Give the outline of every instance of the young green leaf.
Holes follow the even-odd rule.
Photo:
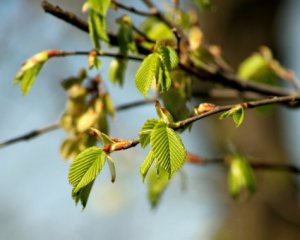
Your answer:
[[[164,169],[168,172],[170,177],[177,171],[182,167],[186,159],[186,150],[180,138],[176,132],[172,129],[168,127],[166,123],[160,120],[155,126],[151,134],[150,141],[151,145],[151,149],[156,159],[157,166],[158,166]]]
[[[250,80],[267,84],[272,85],[277,85],[278,79],[278,77],[276,71],[274,71],[273,66],[277,65],[278,63],[275,59],[274,61],[271,50],[265,47],[262,47],[260,52],[252,54],[251,56],[247,58],[239,65],[238,72],[238,76],[246,80]]]
[[[150,18],[146,18],[145,20],[142,24],[142,30],[150,39],[155,40],[172,40],[174,37],[174,35],[171,29],[164,23],[155,17],[148,17]],[[154,45],[151,42],[150,46]]]
[[[244,113],[245,111],[243,107],[240,108],[236,111],[233,113],[233,119],[236,125],[236,127],[239,127],[242,123],[244,119]]]
[[[87,204],[88,200],[92,187],[94,183],[94,181],[93,181],[87,185],[86,186],[82,188],[77,192],[72,191],[72,197],[75,201],[75,202],[77,206],[78,202],[81,202],[82,206],[82,210],[84,210]]]
[[[72,184],[73,188],[73,193],[75,194],[81,189],[86,186],[94,180],[101,170],[105,162],[106,156],[106,155],[104,151],[98,147],[90,147],[79,154],[74,160],[70,168],[69,175],[69,182]]]
[[[158,120],[156,119],[148,119],[144,124],[142,128],[139,133],[139,138],[142,148],[145,148],[150,142],[150,136],[153,129],[158,122]]]
[[[100,49],[100,39],[101,39],[107,42],[109,41],[109,39],[106,32],[106,23],[105,16],[100,15],[100,14],[95,11],[91,9],[89,12],[88,22],[90,35],[94,47],[98,50]]]
[[[161,65],[160,55],[157,53],[152,53],[145,58],[139,68],[136,74],[135,79],[136,86],[141,93],[146,97],[149,90],[153,81],[157,82],[158,80],[158,75],[159,69]]]
[[[179,60],[178,56],[176,52],[172,47],[168,46],[167,47],[163,47],[159,49],[159,52],[162,58],[164,63],[166,66],[169,72],[177,67]]]
[[[244,113],[245,111],[243,107],[244,106],[238,105],[221,114],[220,118],[219,119],[221,120],[232,116],[234,121],[236,125],[236,127],[239,127],[242,123],[244,119]]]
[[[236,155],[231,157],[230,163],[230,167],[229,171],[228,180],[229,189],[230,193],[233,198],[237,198],[240,194],[243,189],[246,189],[249,193],[253,193],[255,191],[256,187],[255,176],[251,167],[245,158],[239,155]]]
[[[160,88],[160,92],[164,92],[168,91],[171,86],[172,80],[171,82],[170,69],[169,71],[165,63],[162,60],[161,65],[161,67],[159,69],[158,78],[158,82],[157,82]]]
[[[153,208],[156,207],[164,191],[168,185],[169,181],[169,176],[168,172],[163,169],[160,169],[158,174],[156,169],[154,169],[149,173],[148,182],[148,198]]]
[[[21,83],[21,89],[24,95],[26,95],[29,91],[34,83],[36,78],[40,71],[43,65],[49,58],[49,51],[43,51],[36,54],[27,60],[17,74],[15,78],[13,83],[16,84]]]
[[[103,16],[106,16],[108,8],[109,8],[111,1],[112,0],[88,0],[89,8],[90,8],[99,14]]]
[[[121,86],[123,85],[124,81],[125,70],[126,70],[128,60],[124,59],[116,59],[112,60],[110,65],[109,72],[109,79],[110,79],[112,83],[116,84],[117,83]]]
[[[140,168],[140,173],[142,177],[143,183],[149,170],[154,160],[155,159],[152,151],[150,150],[148,154],[142,164]]]

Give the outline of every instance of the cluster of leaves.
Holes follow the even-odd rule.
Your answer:
[[[73,159],[78,154],[87,148],[96,144],[95,138],[89,134],[89,129],[92,127],[99,129],[101,132],[108,133],[109,129],[108,122],[108,116],[113,117],[115,110],[109,94],[103,90],[104,86],[99,75],[91,79],[88,78],[85,70],[82,70],[77,77],[72,77],[62,81],[62,87],[66,90],[68,97],[65,111],[62,115],[60,121],[60,126],[69,134],[68,138],[64,140],[61,146],[61,156],[65,159]]]
[[[100,148],[96,146],[90,147],[81,152],[74,160],[71,165],[69,173],[69,181],[73,188],[72,192],[72,196],[76,203],[81,202],[83,209],[85,208],[92,188],[95,180],[107,161],[111,175],[111,181],[114,182],[116,178],[116,174],[115,165],[113,160],[109,154],[112,149],[115,145],[120,143],[115,141],[105,134],[96,129],[91,128],[91,132],[94,138],[99,140],[102,145],[108,144],[110,146],[108,149]]]
[[[228,64],[222,59],[220,47],[203,44],[203,34],[199,26],[197,14],[177,9],[173,10],[165,15],[167,19],[182,27],[183,32],[188,37],[182,41],[178,41],[170,27],[156,16],[147,17],[140,27],[144,36],[136,36],[132,20],[128,15],[123,15],[116,21],[119,26],[117,36],[119,47],[118,57],[110,62],[109,77],[112,82],[122,86],[124,82],[124,76],[129,57],[129,53],[138,54],[136,44],[150,52],[141,63],[135,76],[135,83],[139,92],[146,98],[151,89],[162,99],[166,108],[162,107],[157,100],[156,109],[159,119],[148,119],[142,127],[139,133],[139,139],[131,141],[113,138],[108,136],[108,117],[114,117],[115,109],[99,75],[91,79],[87,75],[86,71],[81,71],[78,76],[65,79],[62,84],[68,95],[66,110],[61,116],[60,125],[68,134],[68,138],[61,144],[61,156],[65,159],[74,159],[71,165],[69,175],[69,181],[73,188],[72,195],[76,203],[80,202],[85,207],[94,182],[107,161],[113,182],[116,177],[115,166],[110,154],[116,150],[126,149],[128,146],[140,143],[143,149],[150,145],[149,152],[140,167],[140,171],[143,181],[147,178],[149,190],[148,195],[152,206],[156,206],[163,192],[166,188],[172,176],[182,168],[187,158],[187,151],[176,131],[179,127],[178,121],[214,110],[216,105],[208,103],[202,103],[191,112],[187,106],[187,101],[191,98],[193,77],[178,67],[179,63],[198,69],[205,69],[212,73],[221,70],[229,70]],[[270,50],[263,47],[260,52],[254,54],[241,63],[238,70],[238,76],[246,80],[275,84],[280,77],[294,83],[294,77],[292,73],[281,66],[273,57]],[[106,17],[112,2],[111,0],[88,0],[83,6],[83,10],[88,12],[88,22],[90,35],[94,49],[88,53],[89,68],[100,70],[102,61],[97,57],[102,54],[100,42],[111,43],[106,30]],[[255,179],[251,167],[245,158],[237,153],[229,158],[229,174],[228,178],[229,192],[236,199],[245,188],[250,193],[255,190]],[[21,89],[24,94],[28,93],[43,65],[50,58],[64,53],[56,50],[49,50],[38,53],[26,61],[16,76],[14,83],[21,83]],[[245,105],[239,104],[222,114],[220,120],[231,116],[238,128],[243,121]],[[202,9],[213,9],[212,3],[208,0],[194,0]],[[97,146],[97,140],[102,144],[102,148]]]
[[[171,77],[171,71],[175,69],[179,62],[177,53],[174,49],[168,46],[163,46],[163,42],[159,42],[156,44],[154,52],[150,54],[144,59],[137,72],[135,77],[135,81],[137,89],[146,97],[153,83],[155,83],[157,88],[162,92],[168,91],[170,87],[172,82]]]

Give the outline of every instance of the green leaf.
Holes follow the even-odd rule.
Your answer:
[[[158,81],[159,86],[160,88],[160,92],[164,92],[168,91],[170,87],[172,82],[171,79],[170,73],[165,63],[163,62],[161,62],[161,66],[159,70]]]
[[[117,83],[121,86],[123,85],[124,81],[124,77],[127,65],[127,60],[125,59],[114,59],[116,60],[112,60],[110,65],[109,72],[109,79],[110,79],[112,83],[116,84]]]
[[[145,58],[139,68],[136,74],[135,79],[136,86],[141,93],[146,97],[149,90],[153,81],[157,82],[158,81],[158,77],[159,69],[161,65],[160,56],[158,53],[152,53]]]
[[[176,68],[179,62],[179,60],[178,56],[176,52],[172,47],[168,46],[159,49],[159,52],[162,57],[163,61],[166,66],[168,70],[169,71],[170,71]]]
[[[241,105],[238,105],[221,114],[220,118],[221,120],[232,116],[234,121],[236,125],[236,127],[239,127],[243,121],[244,119],[244,114],[245,110],[244,109]]]
[[[148,181],[148,198],[153,208],[156,207],[164,191],[168,185],[169,181],[169,176],[168,172],[163,169],[160,169],[159,171],[159,175],[156,170],[157,169],[153,169],[149,174]]]
[[[74,160],[70,168],[69,175],[69,181],[71,185],[72,183],[73,189],[73,193],[75,194],[81,189],[86,186],[94,180],[101,170],[105,162],[106,156],[105,152],[103,152],[103,150],[98,147],[90,147],[79,154]]]
[[[30,90],[36,79],[36,78],[45,62],[49,59],[49,54],[48,56],[49,51],[43,51],[36,54],[27,60],[23,65],[17,74],[15,78],[13,83],[16,84],[21,83],[21,89],[24,95],[26,95]]]
[[[79,191],[75,193],[76,192],[72,191],[72,197],[75,201],[75,202],[77,206],[78,202],[81,202],[83,208],[81,209],[84,210],[87,204],[88,200],[92,187],[94,183],[94,181],[93,181],[87,185],[79,190]]]
[[[243,107],[240,108],[236,111],[235,111],[233,115],[233,119],[236,125],[236,127],[239,127],[242,123],[244,119],[244,112],[245,112]]]
[[[88,0],[89,6],[89,8],[101,15],[104,16],[106,16],[108,8],[109,8],[111,1],[112,0]]]
[[[159,20],[155,17],[148,17],[142,24],[142,31],[145,32],[148,37],[153,40],[172,40],[173,38],[173,33],[171,29],[164,23]]]
[[[278,62],[277,61],[273,59],[271,50],[265,47],[262,47],[260,52],[252,54],[251,56],[247,58],[239,65],[238,72],[238,76],[243,79],[248,80],[254,81],[266,84],[273,85],[277,85],[279,77],[277,75],[276,70],[272,67],[278,66]]]
[[[140,173],[142,177],[143,181],[144,181],[149,170],[154,160],[155,159],[152,151],[150,150],[148,154],[142,164],[140,168]]]
[[[137,51],[136,45],[134,39],[132,26],[132,22],[131,18],[127,15],[123,15],[123,16],[117,19],[117,23],[121,25],[120,26],[118,33],[118,39],[120,50],[120,54],[126,57],[127,57],[128,53],[128,51],[134,52],[138,52]]]
[[[228,180],[229,190],[232,197],[235,198],[239,197],[240,194],[243,189],[247,190],[249,193],[253,193],[256,189],[256,185],[255,176],[252,169],[250,165],[245,158],[239,155],[234,155],[230,160],[230,167],[229,171]]]
[[[150,142],[150,136],[153,129],[158,122],[158,120],[156,119],[148,119],[144,124],[142,128],[139,133],[139,138],[142,148],[145,148]]]
[[[107,42],[109,41],[109,39],[106,32],[106,23],[105,16],[103,16],[99,14],[93,10],[90,10],[89,13],[88,21],[89,29],[90,36],[93,43],[93,45],[98,51],[100,48],[100,39],[101,39]]]
[[[170,177],[177,171],[182,167],[186,159],[186,150],[180,138],[176,132],[172,129],[168,127],[166,123],[160,120],[155,126],[151,134],[150,141],[151,145],[151,149],[153,152],[156,159],[157,166],[164,168],[168,172]]]

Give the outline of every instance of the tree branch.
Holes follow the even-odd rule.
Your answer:
[[[59,57],[72,56],[89,55],[90,53],[90,51],[67,51],[55,50],[51,50],[53,51],[49,53],[49,57]],[[122,59],[129,59],[135,61],[143,61],[143,58],[141,57],[134,56],[128,55],[130,56],[124,56],[121,54],[115,53],[101,52],[95,51],[97,52],[97,56],[108,57],[110,57]]]
[[[115,0],[112,0],[112,4],[113,3],[118,7],[125,10],[138,15],[145,16],[154,16],[155,14],[155,12],[150,12],[142,11],[131,6],[128,6],[122,3]]]
[[[253,169],[258,170],[282,171],[284,171],[295,174],[300,174],[300,168],[291,164],[281,164],[271,163],[259,162],[255,161],[257,162],[249,162],[250,165]],[[198,165],[205,165],[218,164],[222,164],[227,165],[226,157],[222,158],[220,158],[206,159],[192,153],[188,153],[187,159],[187,163]]]
[[[232,105],[216,106],[211,110],[200,114],[175,123],[176,125],[174,128],[175,130],[186,127],[188,125],[203,118],[223,112],[227,111],[239,105],[245,109],[249,109],[259,107],[261,106],[274,104],[279,103],[288,103],[292,105],[297,104],[300,100],[300,96],[285,96],[283,97],[275,97],[264,99],[236,104]]]
[[[41,135],[45,133],[46,133],[50,132],[59,128],[59,124],[57,123],[55,123],[38,129],[36,129],[27,133],[11,139],[4,141],[1,143],[0,144],[0,148],[5,147],[12,144],[22,141],[26,141]]]
[[[59,123],[53,123],[53,124],[37,129],[33,130],[29,132],[13,138],[0,142],[0,148],[6,147],[6,146],[17,143],[23,141],[27,141],[44,134],[60,128],[60,127]],[[122,104],[116,107],[116,111],[123,111],[128,109],[137,107],[152,103],[157,99],[155,98],[151,98],[149,99],[141,100],[130,102],[131,103]]]
[[[296,92],[279,87],[269,86],[269,85],[251,82],[241,79],[232,74],[222,72],[212,73],[206,70],[202,69],[198,69],[196,70],[190,67],[180,64],[179,67],[184,71],[195,76],[198,80],[203,81],[207,81],[219,84],[236,89],[240,91],[250,91],[258,93],[263,95],[270,96],[278,96],[295,95]],[[88,24],[83,20],[78,17],[74,14],[70,12],[63,10],[59,7],[53,5],[46,1],[43,1],[42,6],[45,12],[49,13],[56,17],[63,20],[68,23],[86,32],[89,32],[88,28]],[[111,45],[119,46],[117,36],[111,33],[108,33]],[[137,42],[138,49],[139,53],[147,55],[150,51],[144,48]],[[151,8],[151,1],[145,1],[145,3]]]

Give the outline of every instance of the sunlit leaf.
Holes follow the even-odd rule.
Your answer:
[[[177,67],[179,60],[178,56],[176,52],[172,47],[168,46],[167,47],[163,47],[159,49],[159,52],[162,58],[164,63],[166,66],[169,72]]]
[[[153,129],[158,122],[158,120],[156,119],[148,119],[144,124],[142,128],[139,133],[139,138],[142,148],[145,148],[150,142],[150,136]]]
[[[159,174],[156,169],[154,169],[149,173],[148,182],[148,198],[150,202],[152,207],[156,207],[164,191],[168,185],[169,181],[169,176],[168,172],[163,169],[160,169]]]
[[[250,165],[245,158],[239,155],[234,155],[230,160],[230,166],[228,178],[229,189],[230,193],[233,198],[237,198],[240,194],[243,189],[248,191],[249,193],[253,193],[256,189],[256,185],[255,176],[252,169]]]
[[[49,51],[43,51],[36,54],[27,60],[23,65],[17,74],[15,78],[13,83],[16,84],[21,83],[21,89],[24,95],[26,95],[29,91],[34,83],[36,79],[36,78],[45,62],[49,59]]]
[[[236,125],[236,127],[239,127],[242,123],[244,119],[245,112],[244,108],[240,105],[238,105],[221,114],[220,118],[221,120],[229,117],[233,117],[233,119]]]
[[[196,50],[201,46],[203,39],[203,34],[200,28],[196,26],[195,26],[190,29],[190,30],[188,38],[189,40],[189,46],[191,51],[195,51]]]
[[[278,77],[275,72],[272,68],[274,65],[275,60],[273,58],[270,49],[266,48],[262,48],[260,52],[252,54],[251,56],[247,58],[239,65],[238,72],[238,76],[246,80],[250,80],[254,81],[271,85],[277,85],[278,79]]]
[[[106,31],[106,23],[105,16],[103,16],[99,14],[93,10],[90,10],[88,19],[89,29],[90,36],[93,43],[93,45],[98,51],[100,48],[100,39],[101,39],[107,42],[109,41]]]
[[[103,16],[106,16],[108,8],[109,8],[111,1],[112,0],[88,0],[89,6],[89,8],[93,10],[99,14]]]
[[[84,210],[87,204],[88,200],[92,187],[94,183],[94,181],[93,181],[87,185],[86,186],[82,188],[77,192],[72,191],[72,197],[75,201],[75,202],[77,206],[78,202],[81,202],[82,206],[82,210]]]
[[[157,53],[152,53],[145,58],[139,68],[136,74],[135,79],[136,86],[141,93],[146,97],[149,90],[153,81],[157,82],[158,80],[158,73],[161,63],[160,59],[160,55]]]
[[[109,72],[109,79],[110,79],[112,83],[116,84],[117,83],[121,86],[123,85],[124,81],[124,77],[127,65],[127,60],[125,59],[114,59],[116,60],[112,60],[110,65]]]
[[[173,33],[172,31],[166,24],[159,20],[155,17],[148,17],[142,24],[142,29],[150,39],[155,40],[169,40],[173,39]]]
[[[170,177],[177,171],[182,167],[185,162],[186,158],[186,150],[180,138],[176,132],[172,129],[168,127],[166,123],[160,120],[155,126],[151,134],[150,141],[151,145],[151,149],[156,159],[157,166],[164,168],[168,172]]]
[[[152,151],[150,150],[148,154],[144,160],[141,166],[140,167],[140,173],[142,177],[143,182],[144,181],[149,170],[154,160],[155,159]]]
[[[76,194],[81,189],[89,184],[94,180],[101,170],[105,162],[106,157],[106,153],[101,149],[98,147],[90,147],[84,151],[79,154],[74,160],[70,168],[69,175],[69,181],[71,185],[72,183],[73,189],[73,193]]]

